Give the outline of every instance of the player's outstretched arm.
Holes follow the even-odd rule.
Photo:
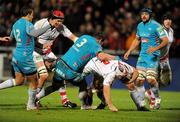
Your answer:
[[[113,105],[110,93],[110,86],[108,85],[104,85],[103,88],[103,92],[106,102],[107,103],[110,110],[114,112],[117,112],[119,110]]]
[[[7,36],[3,37],[0,37],[0,41],[6,41],[6,42],[11,40],[11,38]]]
[[[99,52],[97,55],[98,59],[102,61],[107,60],[115,60],[116,56],[111,55],[103,52]]]
[[[130,47],[126,53],[124,55],[124,59],[127,60],[128,60],[128,58],[131,52],[132,51],[138,47],[140,43],[141,42],[137,39],[139,38],[135,38],[132,43]]]
[[[167,37],[165,37],[161,38],[162,42],[160,43],[161,44],[155,47],[151,47],[147,50],[148,54],[151,54],[156,51],[167,45],[168,43],[169,42]]]
[[[71,34],[69,38],[75,43],[78,38],[76,35],[72,34]]]
[[[29,25],[26,29],[26,31],[30,36],[37,37],[41,35],[46,32],[46,31],[52,27],[54,27],[56,22],[54,21],[56,20],[49,19],[49,25],[46,26],[42,28],[36,29],[34,27],[30,26]]]
[[[134,82],[137,78],[139,74],[137,69],[134,69],[134,71],[132,77],[129,81],[129,83]]]

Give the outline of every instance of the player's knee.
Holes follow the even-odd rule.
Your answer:
[[[132,90],[136,89],[136,88],[133,82],[128,84],[127,85],[128,90],[132,91]]]
[[[24,77],[23,79],[17,80],[15,80],[15,86],[22,85],[24,82]]]
[[[48,73],[44,73],[40,75],[39,78],[40,79],[44,81],[48,78]]]
[[[140,87],[141,86],[143,85],[145,80],[137,80],[136,82],[136,86]]]

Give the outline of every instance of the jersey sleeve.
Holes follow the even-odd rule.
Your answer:
[[[10,36],[11,39],[15,38],[14,37],[13,31],[11,31]]]
[[[110,86],[113,82],[115,79],[116,72],[113,72],[111,73],[104,78],[103,85]]]
[[[27,34],[29,34],[30,35],[33,29],[34,30],[35,29],[32,23],[28,22],[26,22],[26,30]]]
[[[165,32],[162,26],[160,25],[158,25],[156,29],[156,32],[159,38],[167,37]]]
[[[92,60],[90,60],[85,66],[83,70],[84,75],[85,74],[89,74],[94,72],[93,68],[91,67],[93,67],[92,64]]]
[[[138,23],[136,34],[136,37],[139,41],[140,36],[139,29],[139,25]]]
[[[58,29],[57,30],[64,36],[68,38],[72,35],[72,32],[64,25],[62,25],[62,27]]]
[[[45,32],[51,27],[50,24],[44,27],[39,29],[35,29],[33,24],[27,21],[26,24],[26,30],[27,34],[34,37],[38,37],[39,36]]]

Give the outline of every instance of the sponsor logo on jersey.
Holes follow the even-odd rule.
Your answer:
[[[148,41],[148,39],[146,38],[141,38],[141,42],[143,42],[147,43]]]
[[[163,29],[163,27],[159,27],[157,30],[160,36],[164,35],[165,33]]]

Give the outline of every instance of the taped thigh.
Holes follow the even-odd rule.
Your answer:
[[[147,70],[146,73],[146,78],[149,79],[156,80],[158,75],[159,74],[155,71],[151,70]]]
[[[40,76],[43,75],[48,75],[48,72],[44,63],[43,58],[41,55],[34,55],[34,61],[36,64],[38,73]]]
[[[137,80],[140,81],[144,81],[146,77],[146,72],[142,70],[138,70],[139,74]]]

